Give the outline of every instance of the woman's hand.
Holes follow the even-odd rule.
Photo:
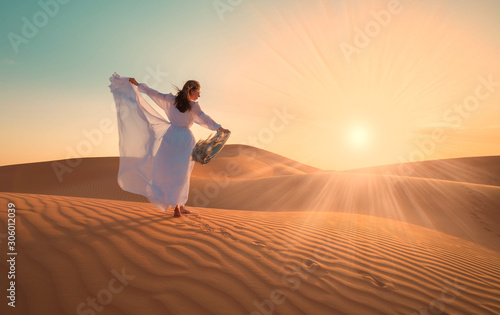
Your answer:
[[[218,128],[218,130],[223,132],[225,133],[229,133],[231,132],[227,129],[222,128],[222,126]]]
[[[136,78],[131,78],[130,77],[129,82],[137,86],[140,84],[134,79]]]

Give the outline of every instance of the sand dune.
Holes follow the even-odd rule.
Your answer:
[[[147,198],[123,191],[117,184],[117,178],[119,163],[119,158],[115,157],[103,157],[101,158],[82,158],[79,163],[73,160],[62,160],[4,166],[0,167],[0,175],[2,179],[0,183],[0,191],[9,192],[16,192],[40,194],[70,196],[122,200],[140,201],[147,202]]]
[[[311,213],[301,212],[281,213],[238,211],[198,208],[199,214],[176,219],[157,212],[153,206],[142,203],[70,197],[9,193],[1,193],[0,200],[2,230],[5,231],[7,202],[14,202],[17,210],[18,251],[17,314],[67,314],[88,311],[87,298],[97,298],[95,307],[102,307],[101,314],[248,314],[252,312],[282,314],[424,314],[439,310],[444,314],[492,314],[500,312],[500,256],[497,252],[440,232],[393,220],[349,213]],[[7,272],[7,263],[3,259],[1,265],[3,275]],[[2,302],[1,312],[6,315],[6,305]],[[1,248],[5,253],[5,239]]]
[[[119,166],[119,157],[100,157],[98,158],[83,158],[79,160],[61,160],[4,166],[0,167],[0,191],[69,196],[149,202],[145,197],[123,191],[118,185],[116,180]],[[238,172],[230,172],[231,177],[241,179],[260,178],[279,175],[293,175],[319,172],[319,169],[306,165],[267,151],[246,145],[226,145],[216,159],[205,165],[195,164],[192,175],[193,178],[201,178],[210,180],[214,177],[228,172],[228,162],[231,161],[237,168]]]
[[[197,205],[213,208],[264,211],[324,211],[371,215],[410,223],[450,234],[500,251],[500,187],[415,178],[364,174],[324,173],[315,174],[274,177],[251,180],[234,180],[221,183],[217,181],[207,182],[194,179],[190,197],[191,202]],[[226,185],[217,189],[218,185]]]
[[[0,167],[1,249],[6,253],[7,205],[10,201],[16,205],[17,251],[17,314],[366,314],[499,314],[500,310],[500,189],[498,181],[499,157],[492,157],[431,161],[340,172],[320,170],[264,150],[242,145],[228,145],[213,161],[203,166],[196,164],[192,177],[188,206],[195,214],[173,219],[172,212],[161,213],[143,197],[122,191],[116,182],[119,158],[85,158],[77,165],[75,160],[52,161]],[[7,274],[8,266],[5,258],[0,264],[3,275]],[[0,307],[0,314],[11,314],[4,302]],[[67,171],[58,175],[55,166]],[[95,308],[91,308],[92,298],[97,298]]]
[[[439,160],[405,163],[394,165],[389,165],[344,171],[350,173],[366,173],[392,175],[438,179],[461,182],[481,184],[487,185],[500,186],[500,156],[484,156],[482,157],[474,157],[447,159]]]
[[[249,179],[276,176],[306,174],[322,172],[322,170],[300,163],[285,157],[265,150],[250,146],[244,145],[226,145],[219,155],[208,164],[204,165],[196,164],[193,173],[193,177],[210,177],[210,173],[228,173],[229,177],[236,179]],[[227,165],[234,165],[235,171]]]

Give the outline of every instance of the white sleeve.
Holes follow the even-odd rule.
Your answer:
[[[140,83],[138,86],[138,90],[143,93],[145,93],[161,108],[166,111],[167,107],[167,94],[163,94],[151,88],[145,83]]]
[[[222,126],[221,125],[217,123],[208,115],[204,113],[201,109],[201,108],[197,102],[194,102],[192,109],[194,116],[194,122],[201,126],[214,131],[215,131]]]

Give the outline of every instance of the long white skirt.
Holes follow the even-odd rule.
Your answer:
[[[190,182],[190,176],[195,163],[191,157],[191,152],[195,145],[195,138],[192,132],[189,128],[172,125],[167,131],[163,137],[161,144],[154,158],[152,187],[154,198],[154,204],[159,208],[164,210],[170,205],[174,208],[176,204],[183,205],[187,202]]]
[[[176,126],[168,121],[146,102],[137,88],[128,82],[129,77],[121,77],[115,73],[110,79],[110,88],[116,104],[119,135],[120,164],[117,179],[119,186],[124,190],[147,197],[152,204],[162,211],[166,211],[169,206],[182,205],[187,203],[191,173],[194,166],[194,162],[191,157],[191,153],[196,143],[193,133],[189,128]]]

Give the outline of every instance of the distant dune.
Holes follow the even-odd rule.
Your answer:
[[[122,191],[116,182],[118,157],[83,159],[59,180],[52,166],[69,165],[75,162],[65,160],[0,167],[0,245],[3,253],[7,253],[7,203],[16,204],[17,296],[16,314],[329,314],[500,314],[500,186],[498,182],[500,157],[480,157],[411,163],[340,172],[320,170],[267,151],[243,145],[229,145],[208,165],[195,165],[187,207],[195,213],[174,219],[171,211],[161,213],[143,197]],[[9,268],[6,258],[1,260],[0,271],[5,276]],[[0,305],[0,314],[12,314],[5,301]]]
[[[0,191],[69,196],[121,200],[149,202],[145,197],[123,191],[118,185],[117,178],[119,163],[119,157],[102,157],[97,158],[82,158],[80,162],[73,160],[62,160],[4,166],[0,167],[0,175],[2,179],[0,183]],[[321,170],[261,149],[244,145],[226,145],[218,156],[206,165],[195,164],[192,175],[193,178],[211,179],[211,174],[217,175],[228,171],[227,164],[229,160],[238,165],[238,175],[232,174],[232,178],[261,178],[270,176],[304,174],[317,172]]]
[[[483,157],[478,157],[458,158],[428,161],[415,162],[381,166],[345,171],[351,173],[355,172],[358,173],[389,174],[401,176],[418,177],[456,181],[461,182],[482,184],[487,185],[500,186],[500,156],[485,156]]]

